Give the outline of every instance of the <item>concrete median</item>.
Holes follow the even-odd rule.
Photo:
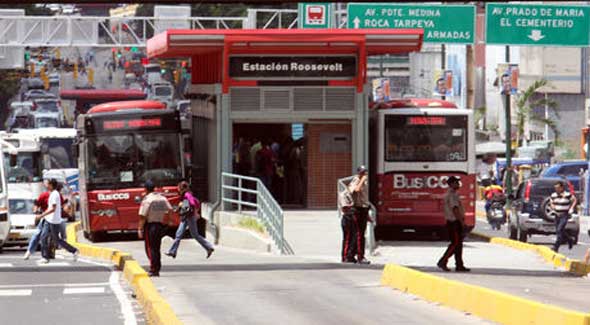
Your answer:
[[[141,266],[130,254],[114,249],[85,244],[77,242],[77,233],[80,228],[80,221],[67,226],[67,241],[74,246],[79,249],[81,255],[113,263],[118,269],[122,270],[125,278],[131,285],[139,302],[143,308],[149,324],[161,325],[171,325],[182,324],[170,306],[161,296],[153,284],[147,273]]]
[[[545,324],[582,325],[590,325],[590,314],[570,310],[537,302],[490,289],[447,279],[437,276],[394,264],[387,264],[384,269],[381,279],[382,285],[391,287],[407,293],[413,294],[432,302],[437,302],[455,309],[474,314],[485,319],[503,324],[534,324],[541,325]]]

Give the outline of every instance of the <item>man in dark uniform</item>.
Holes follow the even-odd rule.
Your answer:
[[[357,253],[357,228],[354,216],[353,202],[352,196],[348,188],[345,188],[339,195],[339,207],[341,210],[341,225],[343,233],[342,248],[341,258],[343,263],[357,263],[355,256]]]
[[[349,189],[352,194],[357,231],[357,238],[356,242],[357,246],[357,262],[360,264],[371,264],[364,256],[365,250],[365,233],[369,219],[369,215],[370,205],[368,191],[368,176],[367,169],[363,164],[357,168],[358,175],[354,176],[349,185]]]
[[[138,235],[140,239],[145,237],[145,248],[147,256],[150,261],[150,267],[149,276],[159,276],[159,272],[161,267],[161,241],[166,232],[165,218],[174,210],[166,198],[158,193],[154,192],[155,184],[150,180],[146,180],[145,187],[147,193],[140,205],[139,214],[140,218],[138,228]]]

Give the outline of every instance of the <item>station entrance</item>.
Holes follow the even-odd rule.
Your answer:
[[[207,199],[214,203],[221,194],[221,176],[223,172],[245,175],[255,175],[264,181],[282,207],[335,208],[337,201],[337,179],[353,174],[356,166],[368,163],[369,140],[368,127],[369,88],[366,78],[367,56],[375,55],[405,53],[420,50],[424,32],[420,29],[395,30],[327,29],[323,30],[169,30],[150,39],[147,44],[148,57],[169,58],[190,57],[192,83],[189,93],[193,122],[192,181],[201,188],[208,188]],[[272,163],[260,161],[263,166],[256,166],[257,147],[268,144]],[[272,146],[279,149],[274,154]]]

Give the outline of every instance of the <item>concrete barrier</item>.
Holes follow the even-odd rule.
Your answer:
[[[408,293],[416,295],[428,301],[440,303],[449,307],[473,314],[485,319],[503,324],[570,325],[590,325],[590,314],[578,312],[529,300],[493,290],[447,279],[393,264],[387,264],[382,274],[381,284]]]
[[[160,325],[173,325],[182,324],[170,306],[161,296],[153,284],[147,273],[140,265],[130,254],[114,249],[85,244],[77,242],[77,233],[80,228],[80,221],[72,224],[68,225],[66,233],[68,242],[80,250],[80,255],[93,258],[98,259],[112,263],[119,269],[123,271],[124,277],[131,285],[143,309],[149,324]]]

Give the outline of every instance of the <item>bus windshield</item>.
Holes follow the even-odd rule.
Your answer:
[[[77,168],[76,160],[74,158],[71,150],[73,142],[73,138],[42,138],[42,144],[47,147],[49,160],[45,163],[49,165],[45,168],[52,169],[58,169]]]
[[[5,153],[5,157],[4,162],[7,173],[7,179],[8,183],[21,183],[40,182],[42,178],[42,167],[40,163],[40,152],[19,152],[16,157],[17,161],[14,167],[10,167],[10,155]]]
[[[392,162],[454,162],[467,160],[467,130],[468,124],[467,116],[447,115],[443,116],[423,115],[386,115],[385,120],[385,161]]]
[[[160,185],[171,185],[176,183],[181,176],[181,169],[179,139],[177,133],[152,133],[146,134],[136,133],[113,135],[101,135],[88,138],[88,183],[97,188],[108,188],[120,183],[126,186],[141,186],[146,180],[150,179]]]

